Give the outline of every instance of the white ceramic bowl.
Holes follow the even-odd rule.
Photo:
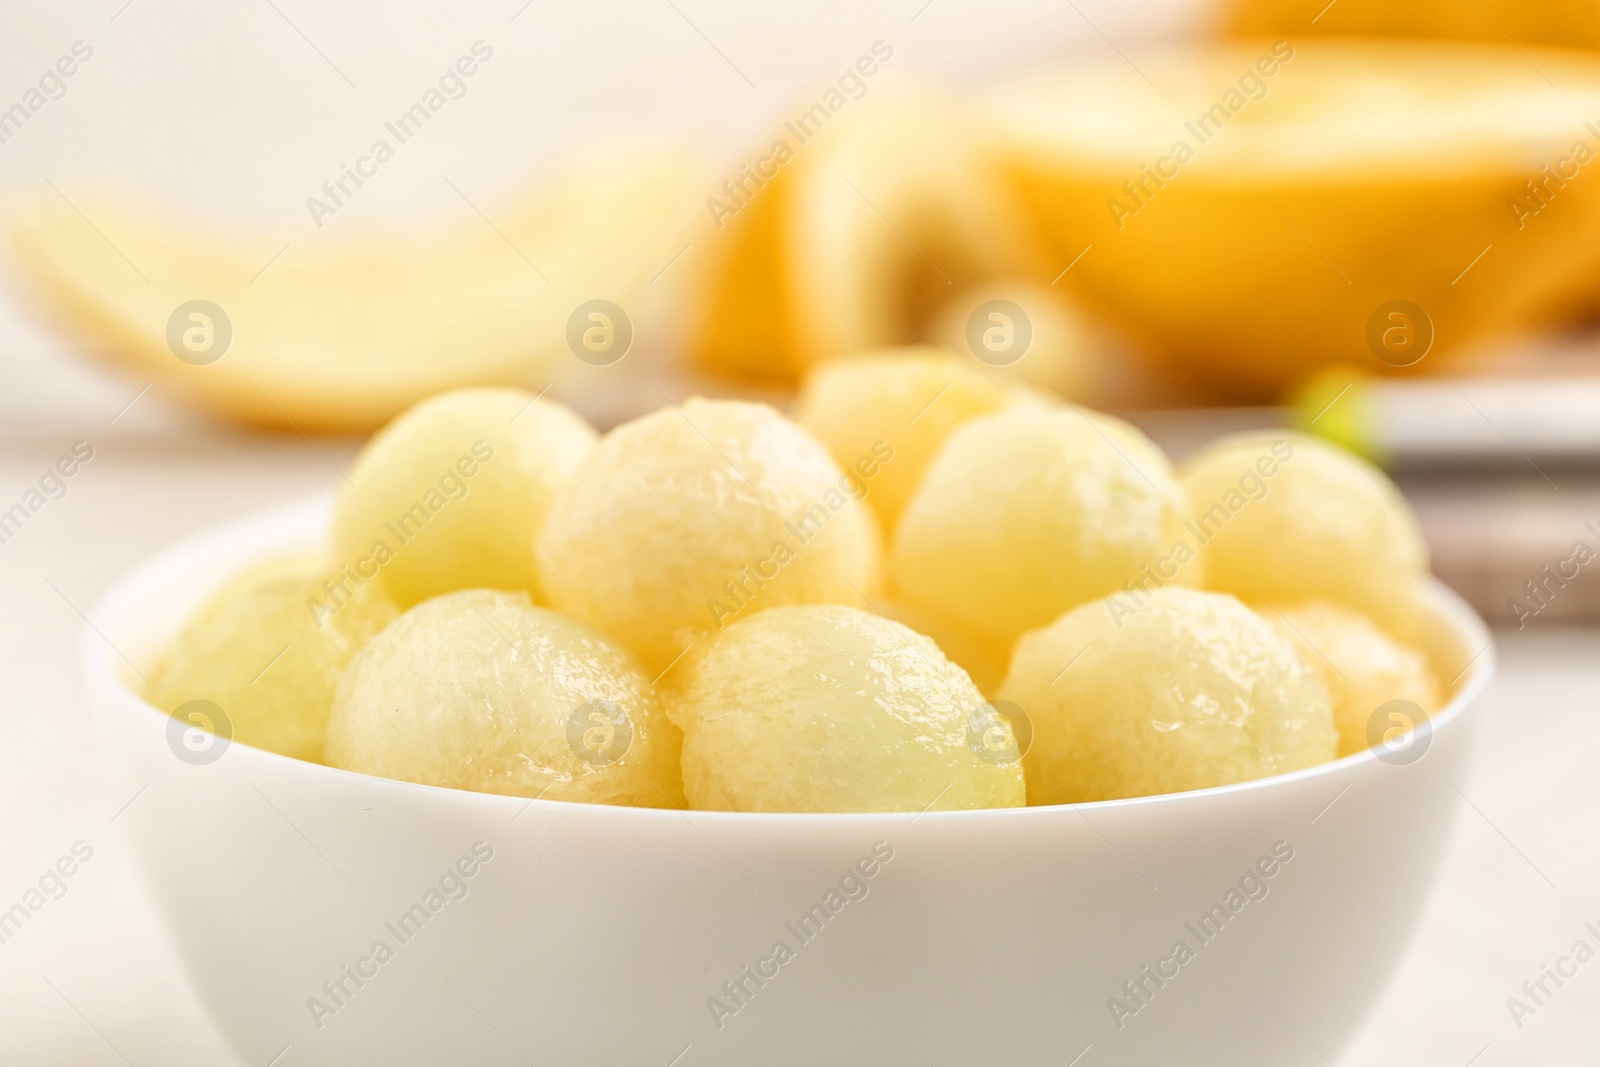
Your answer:
[[[322,537],[330,504],[322,498],[209,531],[159,556],[122,581],[97,609],[83,652],[94,707],[125,795],[149,787],[118,821],[203,1000],[246,1064],[700,1065],[705,1064],[1278,1064],[1336,1057],[1386,984],[1441,862],[1478,703],[1492,675],[1494,654],[1482,623],[1450,592],[1434,586],[1426,646],[1446,679],[1463,671],[1454,699],[1434,720],[1424,756],[1400,766],[1365,753],[1290,775],[1199,792],[1075,806],[924,814],[761,815],[620,808],[506,798],[365,777],[232,744],[206,765],[176,756],[168,717],[142,701],[115,647],[146,672],[152,653],[210,588],[254,555]]]

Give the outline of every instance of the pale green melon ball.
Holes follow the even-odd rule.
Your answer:
[[[729,627],[685,664],[681,688],[667,698],[674,718],[684,730],[684,782],[691,808],[718,810],[798,812],[909,811],[1021,806],[1025,799],[1020,755],[1007,721],[997,718],[964,671],[949,662],[930,639],[878,616],[844,606],[793,606],[768,609]],[[983,744],[990,733],[1001,737],[998,745]]]
[[[1340,734],[1339,757],[1370,748],[1369,724],[1377,710],[1391,701],[1404,700],[1429,716],[1440,707],[1442,686],[1423,653],[1390,637],[1365,616],[1341,605],[1318,600],[1277,610],[1262,604],[1256,610],[1275,623],[1322,679],[1332,696],[1334,716]]]
[[[1228,784],[1306,768],[1334,758],[1339,744],[1328,692],[1320,678],[1276,628],[1231,596],[1166,586],[1130,610],[1124,597],[1083,604],[1048,627],[1023,635],[999,696],[1020,706],[1031,719],[1035,737],[1025,760],[1030,804],[1094,801],[1186,791]]]
[[[554,611],[534,606],[525,592],[470,590],[429,599],[407,611],[373,640],[349,666],[337,695],[329,724],[327,762],[347,770],[432,785],[499,794],[624,805],[682,807],[679,733],[662,713],[652,686],[635,658],[613,640]]]
[[[1189,527],[1195,540],[1204,539],[1207,562],[1206,586],[1248,600],[1284,606],[1318,598],[1343,603],[1402,633],[1407,631],[1428,564],[1427,550],[1410,509],[1388,478],[1365,461],[1319,438],[1287,432],[1232,436],[1213,443],[1185,463],[1179,474],[1189,496]]]
[[[980,691],[987,695],[994,694],[1004,677],[1009,660],[1010,648],[995,645],[960,623],[906,603],[895,597],[874,598],[872,606],[884,616],[932,639],[946,657],[966,672]]]
[[[694,398],[616,427],[559,490],[537,548],[551,605],[624,641],[653,672],[665,669],[702,637],[766,606],[799,603],[860,603],[877,585],[880,547],[873,515],[859,500],[859,490],[811,435],[764,404]]]
[[[532,547],[558,484],[594,447],[596,435],[583,419],[563,405],[514,388],[472,388],[441,394],[414,406],[374,436],[358,456],[341,493],[333,527],[335,560],[363,577],[379,576],[392,597],[404,607],[448,591],[478,587],[528,591],[539,602],[545,598]]]
[[[936,451],[955,428],[971,418],[1007,407],[1011,399],[1006,384],[978,370],[975,359],[937,348],[917,346],[874,351],[817,365],[808,372],[797,400],[796,419],[826,445],[840,467],[859,476],[884,530],[891,531]]]
[[[345,664],[399,611],[375,582],[360,588],[347,579],[328,577],[323,559],[307,554],[270,559],[248,568],[211,597],[176,635],[149,679],[149,701],[170,715],[192,700],[210,701],[226,715],[233,740],[296,758],[321,762],[328,714]]]
[[[895,532],[891,568],[899,596],[912,605],[964,623],[996,646],[1009,649],[1022,632],[1049,623],[1074,606],[1126,587],[1152,588],[1163,583],[1198,584],[1204,567],[1198,553],[1179,536],[1184,497],[1159,449],[1134,428],[1111,417],[1071,407],[1022,406],[969,421],[950,435],[923,477]]]

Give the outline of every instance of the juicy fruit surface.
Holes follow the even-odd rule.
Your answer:
[[[1401,633],[1409,623],[1417,588],[1427,569],[1427,550],[1409,508],[1392,483],[1372,465],[1320,439],[1291,432],[1227,437],[1202,450],[1184,465],[1179,475],[1187,491],[1193,523],[1207,539],[1207,587],[1283,608],[1305,600],[1326,599],[1346,604]]]
[[[667,407],[614,429],[559,490],[538,543],[539,564],[553,606],[616,637],[635,652],[653,673],[663,670],[703,636],[765,607],[799,603],[860,603],[861,595],[872,596],[877,582],[880,549],[874,519],[820,442],[764,404],[692,398],[680,407]]]
[[[985,700],[963,671],[949,662],[931,640],[885,619],[842,606],[794,606],[769,609],[728,628],[686,666],[682,689],[670,699],[673,717],[684,730],[683,774],[690,807],[717,810],[809,812],[908,811],[1020,806],[1025,800],[1021,762],[986,762],[968,745],[969,725]]]
[[[506,385],[544,379],[572,362],[564,331],[575,305],[602,292],[632,308],[675,284],[672,275],[650,284],[697,218],[703,162],[681,148],[652,138],[565,151],[522,189],[495,203],[474,200],[496,224],[465,208],[437,225],[389,227],[330,225],[310,243],[297,226],[226,226],[102,187],[50,188],[4,212],[12,248],[23,267],[17,274],[82,351],[106,358],[216,414],[282,429],[368,431],[431,394],[466,385]],[[173,311],[199,291],[224,310],[234,330],[224,358],[200,367],[175,358],[165,331]],[[262,265],[288,242],[294,245],[265,271]],[[540,282],[532,270],[543,269],[551,283]]]
[[[1107,170],[1120,176],[1106,195],[1117,195],[1125,163],[1132,159],[1137,183],[1138,164],[1171,151],[1175,134],[1194,147],[1199,181],[1213,185],[1235,180],[1240,170],[1261,180],[1295,172],[1322,181],[1400,181],[1436,175],[1455,166],[1515,171],[1514,160],[1528,158],[1532,147],[1571,145],[1570,117],[1592,103],[1600,89],[1600,64],[1571,52],[1535,52],[1536,58],[1564,77],[1552,82],[1528,75],[1528,62],[1515,49],[1435,42],[1323,41],[1296,43],[1255,40],[1205,48],[1152,48],[1140,57],[1157,76],[1155,89],[1118,58],[1033,73],[997,95],[995,116],[1016,140],[1070,165]],[[1231,89],[1239,99],[1226,101],[1228,137],[1214,138],[1220,122],[1198,125],[1199,118]],[[1181,127],[1185,118],[1196,123],[1202,137]],[[1123,95],[1114,91],[1137,85],[1145,91]]]
[[[431,398],[406,412],[373,438],[358,456],[341,495],[333,532],[336,561],[368,578],[375,570],[392,597],[404,607],[453,590],[479,587],[529,591],[536,600],[544,600],[532,546],[559,483],[593,449],[597,435],[583,419],[561,404],[541,399],[521,389],[463,389]]]
[[[1338,740],[1327,691],[1317,674],[1273,626],[1232,597],[1171,587],[1159,590],[1130,616],[1113,612],[1110,600],[1086,604],[1044,629],[1029,633],[1018,644],[1000,697],[1018,704],[1032,719],[1035,740],[1025,759],[1030,804],[1049,804],[1123,798],[1207,788],[1302,769],[1334,758]]]
[[[979,690],[987,696],[995,693],[1005,675],[1010,649],[1001,647],[973,632],[961,623],[911,605],[893,597],[874,599],[873,607],[885,617],[933,640],[943,654],[966,672]]]
[[[508,795],[642,806],[682,806],[678,732],[662,714],[650,683],[635,659],[613,641],[562,615],[532,605],[526,593],[473,590],[430,599],[406,612],[363,650],[346,671],[329,723],[327,762],[344,769],[420,783]]]
[[[1006,407],[1008,400],[1004,385],[970,365],[975,362],[952,351],[926,347],[877,351],[820,364],[807,375],[799,396],[796,419],[826,445],[837,463],[846,471],[863,469],[857,465],[887,450],[890,458],[881,462],[868,482],[868,498],[885,532],[891,531],[933,457],[950,433],[966,420]]]
[[[1367,361],[1369,318],[1399,294],[1427,310],[1434,334],[1429,367],[1487,333],[1526,328],[1571,313],[1571,303],[1590,301],[1600,235],[1600,186],[1571,181],[1540,211],[1538,233],[1507,195],[1572,153],[1575,135],[1600,107],[1600,61],[1576,52],[1418,41],[1306,40],[1299,34],[1215,48],[1163,48],[1105,62],[1075,62],[1000,95],[994,123],[1006,145],[1004,164],[1039,223],[1061,251],[1061,265],[1088,245],[1093,247],[1057,286],[1151,343],[1175,370],[1268,401],[1318,367]],[[1300,28],[1320,29],[1344,7],[1341,1],[1313,28],[1310,11],[1297,16]],[[1461,267],[1489,243],[1503,258],[1487,256],[1462,278]],[[1488,28],[1470,4],[1460,4],[1462,16]],[[1550,77],[1530,76],[1530,62]]]
[[[1581,0],[1556,0],[1535,5],[1511,0],[1475,0],[1468,6],[1449,0],[1412,0],[1402,5],[1381,0],[1350,0],[1327,10],[1326,16],[1309,23],[1303,5],[1290,0],[1229,0],[1223,7],[1226,28],[1231,36],[1275,36],[1288,33],[1370,37],[1385,36],[1478,40],[1497,44],[1508,41],[1540,44],[1566,48],[1600,48],[1600,10]]]
[[[792,380],[818,361],[883,346],[907,344],[927,335],[927,326],[949,295],[994,275],[1042,273],[1040,253],[1014,202],[989,166],[979,121],[954,103],[884,68],[873,78],[871,93],[829,119],[826,135],[811,139],[734,214],[717,218],[719,233],[705,281],[706,292],[691,350],[711,369],[759,378]]]
[[[399,612],[375,585],[366,587],[335,610],[313,612],[312,601],[326,602],[324,562],[314,555],[300,555],[267,560],[248,569],[219,591],[193,616],[169,646],[150,679],[149,701],[169,714],[190,700],[210,700],[229,718],[233,740],[291,757],[321,762],[328,713],[343,670],[352,656]]]
[[[993,643],[1008,650],[1022,631],[1047,624],[1073,606],[1123,588],[1166,555],[1177,539],[1183,496],[1159,450],[1136,430],[1112,418],[1077,408],[1023,407],[969,421],[952,433],[929,467],[895,531],[891,570],[899,593],[910,604],[968,624]],[[1202,563],[1197,558],[1173,570],[1178,581],[1197,585]]]
[[[1260,609],[1298,649],[1306,662],[1320,675],[1332,698],[1334,715],[1340,738],[1338,756],[1343,757],[1369,748],[1369,721],[1380,706],[1392,700],[1406,700],[1431,716],[1441,705],[1441,685],[1423,653],[1393,640],[1363,615],[1340,605],[1320,601],[1284,608],[1281,614],[1269,608]]]

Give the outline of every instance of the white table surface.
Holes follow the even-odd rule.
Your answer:
[[[70,359],[12,311],[0,306],[0,507],[9,506],[74,440],[89,440],[96,453],[61,500],[51,502],[0,550],[0,843],[0,908],[8,906],[78,839],[95,852],[56,900],[0,948],[0,1064],[236,1065],[212,1028],[132,876],[111,819],[129,798],[104,794],[76,659],[80,617],[116,576],[144,556],[199,527],[331,486],[354,442],[319,441],[327,460],[302,439],[250,434],[187,414],[148,392],[118,416],[143,385]],[[1505,1002],[1582,935],[1585,920],[1600,920],[1600,773],[1600,647],[1593,632],[1531,627],[1523,634],[1501,634],[1503,673],[1486,710],[1478,771],[1458,785],[1465,797],[1448,865],[1382,1004],[1340,1066],[1593,1065],[1600,1057],[1600,961],[1589,962],[1537,1013],[1515,1026]],[[1303,1063],[1321,1062],[1308,1048]]]

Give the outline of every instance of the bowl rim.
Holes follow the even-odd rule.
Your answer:
[[[326,775],[376,788],[436,796],[442,804],[481,805],[486,812],[534,809],[619,819],[666,819],[686,817],[749,828],[877,824],[902,817],[939,824],[1055,817],[1189,804],[1273,790],[1336,776],[1380,762],[1372,748],[1295,771],[1195,790],[1105,800],[1002,808],[836,812],[745,812],[687,808],[622,806],[473,791],[365,774],[300,759],[230,740],[253,760],[264,759],[271,766],[295,765],[295,773]],[[164,731],[171,717],[150,703],[112,662],[122,656],[105,632],[116,631],[120,615],[140,599],[134,594],[147,584],[152,573],[181,566],[185,560],[274,525],[302,525],[315,519],[327,525],[335,495],[329,491],[210,525],[144,558],[119,576],[94,604],[81,629],[79,648],[92,706],[112,694],[120,708],[131,704],[135,718]],[[1450,728],[1481,700],[1496,674],[1498,650],[1487,624],[1457,593],[1430,574],[1422,598],[1434,607],[1464,648],[1480,648],[1450,684],[1456,689],[1449,702],[1425,721],[1431,735]],[[293,548],[298,542],[281,537],[280,549]]]

